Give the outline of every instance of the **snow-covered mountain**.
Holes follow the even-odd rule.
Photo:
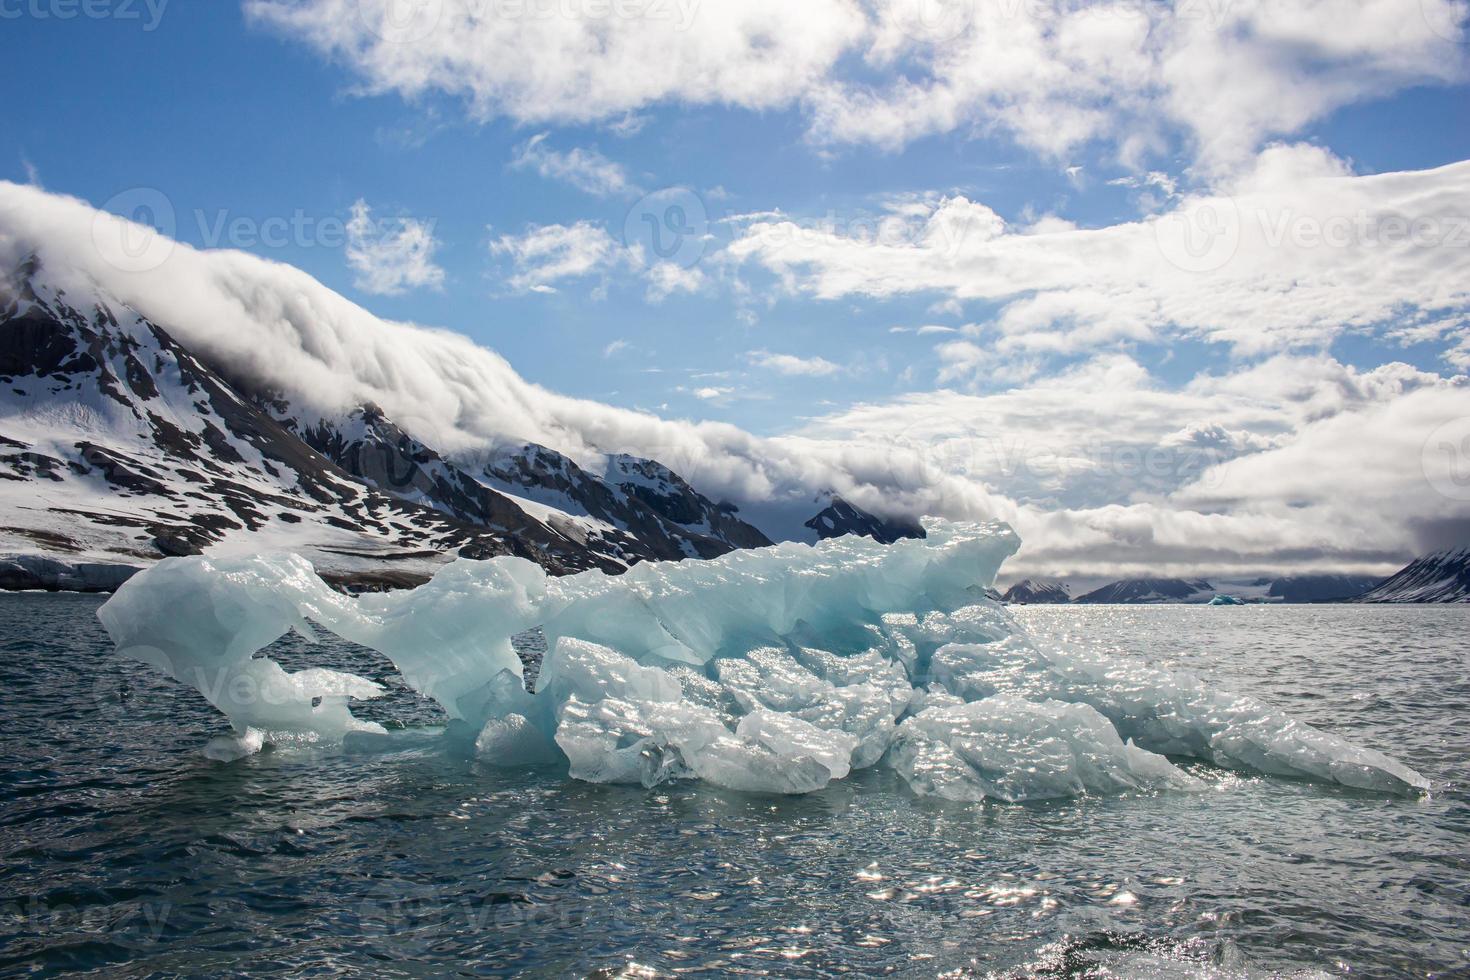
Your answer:
[[[1417,559],[1370,591],[1352,601],[1370,603],[1459,603],[1470,602],[1470,547],[1431,554]]]
[[[1118,581],[1078,597],[1074,601],[1078,603],[1091,604],[1123,603],[1130,604],[1205,603],[1212,601],[1216,591],[1210,583],[1203,580],[1188,580],[1172,578],[1151,578]]]
[[[570,459],[550,449],[532,444],[506,449],[478,462],[476,479],[518,499],[523,506],[529,503],[587,517],[590,532],[610,537],[641,559],[713,558],[737,548],[764,547],[772,543],[763,533],[736,517],[737,510],[731,505],[718,505],[698,493],[676,473],[655,461],[624,455],[612,455],[601,478],[586,472]]]
[[[915,520],[897,517],[883,518],[857,507],[836,494],[826,494],[817,502],[828,501],[827,506],[805,523],[805,527],[815,532],[818,540],[822,540],[854,534],[869,537],[886,545],[902,539],[923,539],[927,535],[921,524]]]
[[[185,349],[164,329],[97,288],[72,294],[51,284],[33,259],[0,284],[0,556],[0,578],[9,583],[72,588],[83,565],[89,582],[105,581],[162,557],[219,549],[289,548],[307,555],[328,578],[364,585],[398,586],[423,580],[438,564],[458,556],[522,555],[557,573],[595,568],[618,572],[639,561],[711,556],[771,543],[728,505],[713,503],[656,461],[614,456],[601,476],[542,446],[518,446],[472,459],[451,459],[412,437],[374,406],[361,406],[337,418],[303,417],[276,393],[257,390]]]
[[[1011,586],[1002,597],[1002,601],[1009,604],[1068,604],[1072,599],[1068,586],[1063,583],[1026,579]]]

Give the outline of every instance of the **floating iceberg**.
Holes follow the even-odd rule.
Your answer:
[[[1422,791],[1426,780],[1390,758],[1305,726],[1247,697],[1213,691],[1197,678],[1089,650],[1041,650],[985,591],[1020,542],[1005,525],[927,522],[928,538],[885,545],[855,537],[737,552],[712,561],[639,565],[620,577],[594,572],[556,579],[522,558],[455,562],[416,591],[351,598],[332,591],[299,556],[170,559],[131,579],[98,613],[121,654],[142,661],[197,689],[230,719],[236,738],[211,743],[210,755],[226,759],[272,744],[328,742],[381,728],[353,717],[349,703],[381,694],[377,683],[322,668],[289,673],[259,652],[292,629],[310,638],[318,627],[388,656],[411,687],[442,704],[458,743],[494,765],[563,764],[574,779],[650,786],[685,778],[746,792],[805,793],[879,763],[894,768],[915,791],[960,800],[1022,800],[1130,790],[1190,790],[1200,785],[1168,757],[1392,792]],[[548,652],[533,692],[527,690],[511,638],[537,626],[546,634]]]

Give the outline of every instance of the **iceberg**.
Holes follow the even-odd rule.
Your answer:
[[[1042,649],[986,591],[1020,542],[1004,524],[925,522],[928,537],[884,545],[858,536],[736,552],[714,560],[640,565],[617,577],[594,571],[556,579],[524,559],[457,560],[415,591],[350,597],[334,592],[298,555],[169,558],[128,581],[98,613],[119,652],[196,688],[229,719],[234,737],[212,741],[207,754],[226,761],[271,745],[329,743],[383,729],[353,717],[350,703],[382,694],[379,684],[320,667],[290,674],[261,652],[291,630],[313,639],[319,629],[384,654],[411,688],[441,704],[449,719],[447,743],[496,766],[561,764],[574,780],[649,786],[689,779],[746,792],[807,794],[869,766],[890,766],[916,792],[960,800],[1022,801],[1090,793],[1189,791],[1202,785],[1171,758],[1404,794],[1425,790],[1424,778],[1387,756],[1302,724],[1251,698],[1212,689],[1196,677],[1090,649]],[[545,633],[548,654],[530,691],[511,639],[536,627]]]

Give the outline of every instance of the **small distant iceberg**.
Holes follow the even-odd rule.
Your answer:
[[[98,613],[119,652],[194,687],[230,719],[235,737],[210,743],[209,756],[227,760],[271,746],[314,745],[384,730],[352,715],[351,703],[380,696],[380,684],[322,667],[290,673],[260,652],[291,630],[311,638],[320,629],[387,655],[410,687],[440,704],[450,719],[445,743],[499,766],[560,763],[575,780],[650,786],[691,779],[739,791],[806,794],[875,764],[893,768],[915,792],[957,800],[1019,801],[1127,791],[1190,791],[1202,785],[1174,761],[1192,759],[1230,768],[1405,794],[1427,790],[1425,778],[1388,756],[1302,724],[1253,698],[1212,689],[1196,676],[1117,655],[1106,635],[1058,649],[1040,647],[987,591],[1020,542],[1007,525],[925,522],[926,537],[885,545],[861,536],[740,551],[709,561],[642,564],[617,577],[593,571],[556,579],[523,558],[455,561],[414,591],[351,597],[334,592],[299,555],[168,559],[132,578]],[[511,639],[536,627],[546,635],[547,654],[531,691]]]
[[[1221,593],[1214,596],[1208,605],[1215,606],[1242,606],[1247,604],[1245,600],[1235,596]]]

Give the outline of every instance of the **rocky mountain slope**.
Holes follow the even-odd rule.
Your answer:
[[[1470,602],[1470,547],[1431,554],[1417,559],[1370,591],[1352,601],[1370,603],[1459,603]]]
[[[366,586],[411,584],[454,556],[522,555],[559,574],[591,568],[617,572],[643,560],[707,557],[770,543],[761,532],[654,461],[614,456],[601,477],[543,446],[516,446],[472,460],[452,460],[410,436],[374,406],[364,405],[337,418],[306,417],[273,392],[256,391],[182,347],[168,332],[96,288],[74,295],[52,285],[33,259],[0,284],[0,555],[0,585],[70,588],[77,582],[110,583],[130,566],[204,550],[289,548],[306,554],[329,579]]]

